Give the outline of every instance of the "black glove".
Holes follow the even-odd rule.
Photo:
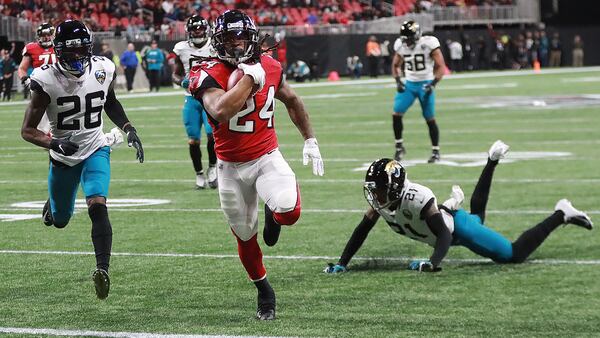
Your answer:
[[[133,127],[129,125],[127,125],[124,129],[127,135],[127,142],[129,147],[134,147],[136,150],[136,158],[140,161],[138,162],[143,163],[144,159],[144,153],[141,141],[137,135],[136,129]]]
[[[70,156],[77,152],[79,148],[79,145],[71,141],[62,139],[57,139],[53,138],[50,143],[50,149],[51,149],[56,152],[66,156]]]
[[[30,86],[30,80],[29,76],[24,76],[21,78],[21,82],[24,88],[24,90],[29,90]]]
[[[401,81],[400,77],[396,77],[395,80],[396,80],[397,90],[398,93],[401,93],[405,91],[405,86],[403,82]]]
[[[434,89],[436,84],[430,83],[423,85],[423,90],[424,90],[426,95],[430,94]]]

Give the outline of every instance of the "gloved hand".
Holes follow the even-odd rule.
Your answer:
[[[52,138],[51,142],[50,143],[50,149],[51,149],[56,152],[66,156],[70,156],[77,152],[79,148],[79,145],[69,140]]]
[[[435,86],[433,83],[428,83],[423,85],[423,90],[424,90],[426,95],[430,94],[434,90]]]
[[[453,185],[452,187],[452,191],[450,195],[450,199],[447,200],[442,204],[446,207],[451,210],[458,210],[461,206],[465,198],[464,193],[459,185]]]
[[[399,93],[403,93],[405,90],[405,86],[403,82],[402,82],[400,77],[396,77],[395,80],[396,80],[397,92]]]
[[[417,271],[422,272],[438,272],[442,270],[440,267],[434,267],[432,263],[428,260],[417,260],[411,262],[408,267],[409,270]]]
[[[136,157],[139,161],[141,163],[145,162],[144,161],[144,153],[141,141],[137,135],[137,132],[135,128],[130,125],[127,125],[124,129],[127,135],[127,140],[129,148],[130,147],[134,147],[136,150]]]
[[[305,141],[303,151],[303,165],[307,165],[311,160],[313,164],[313,175],[324,176],[324,166],[316,138],[310,138]]]
[[[344,266],[338,264],[328,263],[328,265],[323,271],[324,273],[333,274],[342,273],[347,272],[347,268]]]
[[[29,77],[30,76],[24,76],[21,78],[21,82],[24,88],[24,90],[29,90],[31,81]]]
[[[246,76],[247,75],[253,78],[255,84],[259,87],[256,91],[261,91],[264,86],[266,78],[265,72],[260,63],[252,64],[246,64],[242,63],[238,65],[238,68],[242,70]]]
[[[181,83],[181,87],[185,89],[188,89],[189,87],[190,81],[188,75],[184,75],[186,76],[182,79]]]

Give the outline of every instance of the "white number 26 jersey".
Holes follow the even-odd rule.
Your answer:
[[[115,64],[102,56],[92,56],[89,66],[79,79],[67,72],[57,63],[36,68],[31,75],[31,80],[36,82],[51,99],[46,111],[50,124],[53,137],[60,139],[67,139],[79,145],[78,151],[69,157],[50,150],[50,155],[53,159],[70,166],[76,165],[87,158],[99,148],[107,145],[107,141],[103,131],[102,113],[109,87],[115,72]]]
[[[394,51],[402,57],[404,61],[404,71],[406,75],[406,79],[413,82],[430,80],[434,80],[433,68],[434,70],[434,61],[431,55],[434,50],[440,48],[440,44],[437,38],[433,36],[422,36],[415,44],[412,49],[403,43],[399,37],[394,44]]]

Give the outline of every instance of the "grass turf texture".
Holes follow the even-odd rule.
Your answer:
[[[0,253],[0,327],[16,327],[193,334],[328,336],[591,336],[600,334],[599,268],[595,265],[547,264],[499,265],[491,263],[446,263],[441,274],[419,274],[405,270],[408,262],[382,259],[352,261],[348,275],[330,276],[320,273],[328,260],[265,260],[270,280],[278,296],[278,320],[267,323],[255,321],[256,293],[237,257],[227,258],[113,256],[111,263],[111,294],[105,302],[95,299],[91,275],[95,262],[92,254],[79,256]],[[496,138],[507,142],[513,151],[547,151],[572,153],[567,158],[528,160],[502,164],[496,170],[486,223],[512,239],[551,213],[557,200],[567,196],[578,209],[596,211],[600,184],[597,105],[571,106],[579,99],[570,99],[561,107],[512,106],[480,107],[484,96],[487,102],[505,102],[507,97],[527,96],[598,94],[600,82],[561,82],[565,79],[600,76],[600,72],[446,80],[437,89],[437,118],[441,133],[442,154],[485,152]],[[325,162],[326,176],[322,179],[312,176],[310,168],[301,166],[302,140],[280,103],[276,109],[275,122],[282,151],[299,178],[305,212],[296,226],[283,229],[279,243],[273,249],[262,245],[264,255],[338,256],[367,206],[362,193],[363,171],[351,171],[377,158],[394,155],[390,113],[394,91],[393,83],[298,89],[310,112]],[[236,255],[236,245],[221,212],[196,210],[219,208],[217,191],[194,191],[194,178],[180,112],[183,101],[181,96],[147,97],[121,100],[144,144],[147,163],[136,163],[134,151],[123,146],[112,153],[112,178],[110,198],[168,198],[172,203],[150,207],[109,210],[114,233],[113,252],[219,254]],[[19,134],[24,106],[1,106],[0,213],[40,213],[12,208],[11,203],[46,199],[47,154],[22,140]],[[39,219],[0,223],[0,250],[92,251],[88,212],[81,208],[64,230],[43,226]],[[570,226],[556,230],[531,259],[600,260],[597,233]],[[481,168],[420,165],[407,168],[410,180],[426,183],[443,202],[454,180],[460,183],[469,199]],[[431,248],[393,233],[382,221],[378,223],[357,255],[363,257],[429,257]],[[427,158],[431,150],[427,132],[417,101],[405,117],[406,160]],[[479,258],[464,248],[452,247],[447,258]],[[113,127],[105,116],[105,132]],[[348,212],[325,212],[330,209],[344,209]],[[341,94],[338,98],[318,95]]]

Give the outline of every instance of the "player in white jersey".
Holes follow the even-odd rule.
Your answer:
[[[89,216],[92,223],[92,239],[97,265],[93,275],[97,298],[103,299],[108,296],[110,281],[108,273],[112,242],[112,230],[106,207],[110,176],[110,153],[109,142],[103,131],[102,112],[103,108],[113,123],[127,133],[128,145],[136,148],[138,161],[143,162],[144,156],[141,142],[114,93],[115,67],[112,61],[100,56],[92,56],[92,34],[82,22],[68,19],[57,27],[54,41],[57,63],[36,68],[30,76],[31,100],[26,110],[21,133],[24,139],[36,145],[50,150],[51,164],[48,179],[49,200],[44,207],[43,218],[45,224],[63,228],[67,225],[73,213],[76,195],[80,182],[85,193]],[[44,113],[48,115],[52,133],[51,137],[36,128]]]
[[[373,162],[367,171],[364,187],[365,196],[370,205],[363,219],[355,229],[337,264],[329,264],[324,271],[328,273],[345,272],[348,263],[360,247],[373,227],[381,216],[395,232],[435,247],[430,259],[413,261],[409,265],[410,270],[433,272],[441,270],[441,263],[451,245],[461,245],[481,256],[489,258],[498,263],[521,263],[542,244],[549,234],[562,224],[573,224],[591,230],[593,225],[591,219],[584,213],[574,208],[568,200],[562,199],[555,205],[555,212],[540,223],[526,231],[515,241],[511,243],[508,239],[484,225],[486,207],[490,190],[493,173],[500,159],[504,157],[509,147],[500,140],[493,144],[488,152],[488,161],[481,174],[470,201],[470,213],[460,207],[464,199],[464,194],[459,186],[454,186],[450,199],[438,206],[435,196],[429,188],[409,181],[406,177],[406,172],[399,162],[389,159],[383,159]]]
[[[401,27],[400,38],[394,42],[394,54],[391,72],[397,83],[397,93],[394,100],[393,117],[393,126],[396,150],[394,159],[400,161],[406,152],[403,143],[403,116],[413,103],[415,99],[419,100],[424,118],[428,126],[432,147],[432,154],[428,162],[433,163],[440,160],[439,141],[439,131],[435,118],[435,97],[434,88],[444,75],[445,64],[438,39],[432,36],[422,36],[418,23],[411,21],[405,21]],[[405,76],[406,81],[401,80]]]
[[[186,89],[184,106],[182,112],[184,125],[188,136],[189,151],[193,166],[196,173],[196,187],[203,190],[206,186],[206,181],[204,174],[201,158],[200,142],[201,128],[203,125],[207,136],[207,150],[209,158],[209,166],[207,172],[209,186],[214,189],[218,185],[217,180],[216,161],[217,159],[214,148],[214,140],[211,127],[208,122],[206,112],[199,101],[194,98],[189,92],[188,88],[189,84],[189,72],[195,59],[209,57],[213,54],[208,33],[210,26],[207,20],[198,15],[194,15],[187,20],[186,29],[188,36],[187,40],[178,42],[174,47],[173,51],[176,55],[175,62],[175,66],[172,77],[174,83],[181,86]]]

